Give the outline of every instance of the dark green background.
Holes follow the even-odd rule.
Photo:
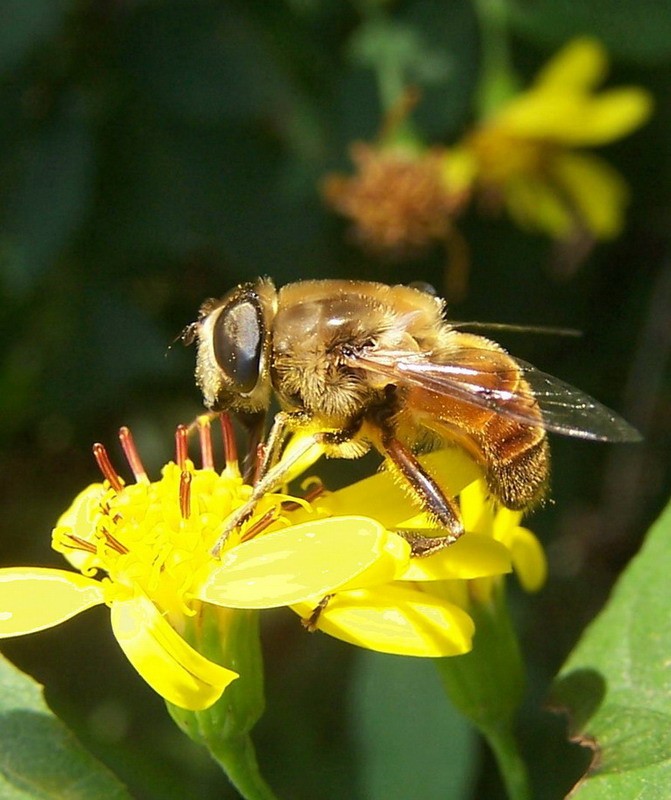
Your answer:
[[[194,352],[171,344],[205,299],[262,273],[279,283],[310,277],[352,277],[404,282],[421,278],[442,286],[445,257],[440,249],[414,262],[387,263],[369,258],[348,242],[345,224],[323,208],[317,185],[329,170],[348,170],[347,144],[374,138],[382,120],[374,76],[365,56],[386,49],[407,64],[408,78],[423,89],[415,120],[428,141],[453,143],[471,122],[480,55],[477,17],[468,0],[357,4],[336,0],[238,0],[0,0],[0,396],[2,564],[60,564],[49,548],[50,527],[78,490],[97,477],[89,445],[102,439],[120,464],[115,438],[119,425],[130,424],[152,474],[171,456],[173,427],[200,412],[193,376]],[[563,722],[539,710],[548,683],[666,498],[669,473],[669,347],[671,340],[670,192],[671,4],[660,0],[509,0],[514,61],[526,80],[567,39],[582,32],[601,36],[614,57],[612,84],[639,83],[655,93],[657,113],[646,127],[604,153],[633,187],[626,231],[619,240],[598,247],[570,280],[553,277],[551,243],[521,232],[509,221],[467,215],[460,225],[471,247],[470,294],[451,311],[456,318],[577,327],[585,333],[581,340],[507,334],[499,339],[514,352],[618,409],[646,435],[643,445],[608,446],[556,439],[552,502],[529,522],[547,544],[551,567],[550,585],[536,598],[513,597],[530,665],[530,694],[521,729],[539,798],[561,798],[580,771],[580,754],[563,743]],[[430,670],[393,659],[362,660],[352,647],[303,632],[293,614],[267,614],[268,713],[256,732],[261,763],[280,796],[294,800],[313,798],[500,798],[494,766],[450,715]],[[216,767],[172,727],[160,702],[130,668],[112,638],[103,608],[63,626],[4,646],[4,652],[46,685],[48,699],[80,736],[143,800],[235,797]],[[394,774],[393,789],[383,788],[385,775]]]

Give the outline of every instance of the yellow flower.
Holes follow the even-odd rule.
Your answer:
[[[528,90],[514,97],[483,121],[445,160],[448,179],[464,188],[470,185],[478,191],[484,204],[494,208],[504,204],[512,217],[523,227],[542,231],[557,239],[567,239],[583,231],[596,238],[606,239],[616,236],[623,228],[623,210],[629,194],[624,180],[607,162],[593,155],[578,152],[577,148],[605,145],[631,133],[648,119],[652,110],[652,101],[648,92],[638,86],[594,91],[607,72],[607,53],[598,41],[585,37],[572,40],[542,70]]]
[[[326,595],[343,587],[357,588],[389,582],[404,570],[409,560],[410,546],[371,517],[310,513],[310,503],[277,493],[265,496],[250,519],[228,539],[219,559],[210,553],[229,515],[246,502],[252,488],[243,482],[228,438],[226,469],[218,474],[213,467],[209,424],[200,424],[203,467],[198,470],[187,457],[186,428],[178,428],[176,461],[164,466],[160,481],[149,481],[127,428],[121,431],[122,444],[136,481],[127,486],[112,466],[102,445],[93,448],[106,481],[85,488],[59,520],[51,542],[79,572],[47,568],[6,568],[0,570],[0,637],[22,635],[54,626],[97,604],[110,606],[112,630],[125,655],[146,681],[170,703],[196,711],[210,706],[239,674],[204,657],[181,635],[208,609],[224,609],[222,626],[235,608],[255,609],[289,605],[309,597]]]
[[[136,482],[126,485],[113,468],[102,445],[93,448],[106,481],[85,488],[59,520],[51,542],[79,572],[45,568],[0,568],[0,637],[22,635],[56,625],[96,604],[109,605],[113,633],[131,663],[145,680],[170,703],[192,710],[207,709],[239,674],[205,657],[184,638],[205,612],[220,612],[218,624],[224,641],[235,609],[260,609],[289,605],[314,627],[359,646],[391,653],[430,657],[456,656],[470,651],[475,627],[468,610],[473,597],[485,598],[495,580],[515,567],[527,589],[537,588],[544,579],[543,553],[532,534],[519,526],[519,514],[492,507],[477,466],[456,447],[420,457],[423,463],[450,496],[458,496],[467,531],[457,543],[425,558],[412,557],[409,543],[394,531],[413,530],[436,534],[432,521],[418,509],[386,471],[335,492],[311,491],[309,501],[274,492],[263,497],[251,517],[227,539],[219,558],[211,554],[229,517],[249,499],[252,488],[244,483],[226,434],[227,466],[221,474],[214,470],[209,424],[199,426],[203,467],[196,469],[186,454],[186,428],[178,428],[176,460],[164,466],[160,481],[149,481],[128,431],[122,428],[121,441]],[[321,454],[312,447],[299,465],[307,469]]]
[[[514,569],[523,587],[529,591],[538,590],[545,581],[546,565],[543,549],[533,534],[519,525],[521,514],[498,506],[491,499],[478,469],[461,450],[454,448],[422,457],[422,461],[452,496],[458,496],[466,533],[454,544],[427,557],[412,557],[406,569],[388,584],[341,590],[320,604],[321,598],[314,597],[291,606],[310,626],[353,644],[387,653],[427,657],[440,657],[464,654],[470,650],[475,627],[469,613],[473,601],[488,602],[500,576]],[[388,528],[438,533],[426,514],[418,514],[402,490],[388,473],[382,473],[338,492],[327,499],[335,509],[361,507]]]

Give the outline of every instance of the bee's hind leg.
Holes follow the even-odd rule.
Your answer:
[[[437,536],[425,535],[416,531],[397,531],[400,535],[408,541],[415,556],[427,556],[452,544],[463,535],[464,531],[458,507],[454,501],[448,497],[437,483],[427,472],[410,449],[391,434],[385,434],[382,438],[382,453],[391,461],[393,466],[404,478],[413,495],[420,504],[423,510],[429,513],[446,530],[445,534]]]

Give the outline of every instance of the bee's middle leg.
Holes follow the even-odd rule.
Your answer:
[[[398,531],[410,543],[413,555],[424,556],[432,554],[457,541],[465,532],[458,507],[454,501],[448,497],[437,483],[427,472],[409,448],[391,434],[387,432],[382,439],[382,452],[392,463],[406,481],[413,494],[424,510],[434,517],[447,532],[439,536],[430,536],[412,531]]]

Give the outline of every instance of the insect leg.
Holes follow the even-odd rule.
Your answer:
[[[255,469],[258,445],[262,441],[266,423],[266,411],[255,412],[251,413],[237,411],[235,415],[245,429],[247,436],[247,445],[243,463],[243,477],[246,483],[250,481]]]
[[[238,508],[227,520],[224,528],[212,550],[212,554],[217,557],[231,532],[248,518],[253,512],[258,502],[266,493],[276,490],[278,486],[285,482],[292,468],[319,440],[319,434],[305,437],[299,445],[287,456],[278,461],[287,435],[291,432],[295,419],[294,415],[284,412],[279,412],[276,416],[268,438],[268,445],[258,479],[253,488],[252,494],[244,505]]]
[[[435,518],[447,530],[447,534],[440,536],[428,536],[412,531],[398,532],[409,541],[414,555],[419,556],[431,554],[455,542],[464,532],[458,507],[443,491],[433,478],[429,475],[410,449],[392,435],[387,433],[382,440],[382,451],[407,482],[410,489],[425,511]]]
[[[301,620],[303,627],[310,632],[314,632],[317,630],[317,626],[319,619],[333,596],[333,594],[326,594],[319,602],[312,611],[309,617]]]

